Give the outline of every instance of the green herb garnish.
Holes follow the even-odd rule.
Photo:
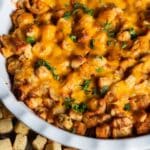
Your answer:
[[[72,105],[72,109],[76,111],[76,112],[83,113],[86,111],[87,107],[88,106],[84,103],[80,103],[82,104],[74,104]]]
[[[85,13],[89,14],[90,16],[94,16],[94,10],[92,9],[87,8],[89,7],[84,7],[84,9],[83,9]]]
[[[67,109],[71,109],[72,107],[72,103],[74,100],[74,99],[67,97],[66,99],[65,97],[64,104],[66,108]]]
[[[72,12],[68,11],[66,13],[65,11],[63,18],[67,19],[66,20],[70,18],[71,17],[71,13]]]
[[[75,4],[74,2],[73,8],[76,9],[82,8],[84,5],[80,3],[76,2]]]
[[[127,42],[122,42],[121,47],[123,49],[127,48],[128,45]]]
[[[35,38],[30,36],[29,35],[26,39],[26,42],[32,44],[36,43],[35,42]]]
[[[129,111],[130,111],[131,108],[130,103],[126,103],[124,106],[124,110]]]
[[[107,42],[107,46],[111,46],[112,44],[112,40],[108,40]]]
[[[131,38],[132,40],[137,38],[137,34],[135,30],[133,29],[135,28],[131,28],[130,27],[129,32],[131,36]]]
[[[107,21],[104,25],[103,28],[104,31],[107,32],[110,30],[111,26],[112,26],[110,22]]]
[[[114,36],[115,38],[116,32],[113,30],[111,30],[107,32],[107,34],[108,36],[113,38]]]
[[[46,60],[40,59],[38,60],[37,60],[35,64],[35,68],[39,68],[41,66],[45,66],[52,74],[54,78],[54,79],[59,80],[59,76],[55,73],[55,68],[50,65]]]
[[[44,66],[49,70],[53,69],[52,68],[47,61],[43,60],[44,59],[39,59],[35,64],[35,68],[39,68],[40,66]]]
[[[94,49],[95,45],[94,47],[95,40],[93,39],[91,39],[89,45],[91,49]]]
[[[74,101],[74,99],[67,97],[66,99],[65,97],[64,104],[67,110],[68,109],[72,109],[76,111],[77,112],[78,112],[82,113],[86,111],[87,107],[88,106],[84,103],[79,104],[73,103]]]
[[[71,34],[70,37],[73,42],[76,42],[77,41],[77,37],[76,36]]]
[[[103,86],[100,91],[100,96],[103,97],[105,96],[109,89],[109,86]]]
[[[106,32],[109,37],[115,37],[116,33],[115,30],[112,30],[112,24],[111,23],[107,21],[103,26],[103,30]]]
[[[98,87],[94,87],[92,90],[92,94],[95,96],[99,96],[100,95],[99,88]]]
[[[96,72],[100,73],[104,71],[104,68],[102,67],[98,67],[100,68],[96,68]]]
[[[91,80],[84,80],[83,84],[81,85],[82,89],[86,92],[88,92],[88,90]]]
[[[75,14],[76,13],[78,9],[82,9],[84,12],[85,13],[86,13],[92,16],[94,15],[94,10],[89,8],[83,4],[79,3],[74,3],[72,14]]]
[[[75,13],[79,10],[77,9],[82,9],[84,13],[88,14],[92,16],[94,15],[94,9],[91,9],[84,5],[85,4],[78,3],[74,3],[73,8],[73,10],[71,11],[67,11],[65,12],[63,17],[66,19],[68,19],[72,16],[71,15],[77,14]]]

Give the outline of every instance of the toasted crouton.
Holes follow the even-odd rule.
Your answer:
[[[34,140],[32,144],[34,148],[34,149],[38,150],[42,150],[44,147],[47,141],[47,139],[39,135],[38,135],[35,140]]]
[[[46,146],[46,149],[44,150],[62,150],[61,144],[54,142],[50,142],[52,143],[48,143]]]
[[[13,150],[25,150],[27,145],[27,136],[20,134],[19,133],[16,137],[15,141],[13,145]]]
[[[13,130],[13,126],[12,121],[11,119],[3,119],[1,120],[0,121],[0,134],[5,134],[9,133]]]
[[[24,124],[20,122],[18,122],[15,127],[15,131],[17,134],[21,133],[19,134],[27,135],[29,131],[29,128]]]
[[[7,139],[0,140],[0,150],[12,150],[12,145],[10,139],[7,138]]]

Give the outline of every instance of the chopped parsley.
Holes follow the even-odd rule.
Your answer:
[[[121,47],[123,49],[127,48],[128,45],[127,42],[123,41],[125,42],[122,42]]]
[[[131,28],[130,27],[129,32],[131,36],[131,38],[132,40],[137,38],[137,34],[135,30],[133,29],[135,28]]]
[[[112,44],[112,40],[108,40],[107,42],[107,46],[111,46]]]
[[[66,97],[64,101],[64,106],[65,104],[66,109],[71,109],[72,107],[72,103],[74,100],[74,99],[67,97]]]
[[[107,31],[110,30],[111,26],[111,23],[107,21],[106,22],[103,27],[103,29],[105,32],[109,32]]]
[[[84,9],[83,9],[85,13],[86,13],[91,16],[94,16],[94,10],[92,9],[87,8],[89,7],[84,7]]]
[[[75,4],[74,2],[73,8],[76,9],[82,8],[84,5],[80,3],[76,2]]]
[[[130,103],[126,103],[124,106],[124,110],[129,111],[130,111],[131,108]]]
[[[77,39],[76,35],[72,35],[71,33],[70,38],[74,43],[75,41],[76,43]]]
[[[71,12],[70,11],[66,11],[64,14],[63,18],[67,19],[65,20],[70,19],[71,15]]]
[[[114,39],[112,39],[112,36],[109,40],[108,38],[107,45],[108,46],[115,46],[117,41]]]
[[[88,106],[84,103],[76,104],[78,103],[73,103],[74,101],[74,99],[67,97],[66,99],[65,97],[64,104],[67,110],[68,109],[72,109],[76,111],[77,112],[82,113],[86,111],[87,107]]]
[[[82,9],[84,12],[85,13],[86,13],[92,16],[94,15],[94,10],[89,8],[85,5],[81,3],[74,3],[72,14],[75,14],[76,13],[78,9]]]
[[[88,90],[91,80],[84,80],[83,84],[81,85],[82,89],[86,92],[88,92]]]
[[[116,33],[115,30],[112,30],[112,24],[109,22],[107,20],[105,24],[104,22],[103,29],[105,31],[109,37],[115,37]]]
[[[109,89],[109,86],[103,86],[100,91],[100,96],[103,97],[105,96]]]
[[[100,95],[99,90],[99,88],[98,87],[94,87],[92,90],[92,94],[95,96],[99,96]]]
[[[70,19],[71,15],[77,14],[75,13],[79,10],[77,9],[82,9],[84,13],[89,14],[91,16],[95,15],[94,14],[94,9],[91,9],[89,8],[85,5],[81,3],[74,3],[73,8],[73,10],[71,11],[66,11],[63,16],[63,18],[67,19],[65,20]]]
[[[35,42],[35,38],[30,36],[29,35],[26,39],[26,42],[32,44],[36,43]]]
[[[40,59],[35,63],[35,68],[39,68],[40,66],[44,66],[49,70],[53,69],[52,68],[46,60]]]
[[[104,68],[102,67],[98,67],[100,68],[96,68],[96,72],[100,73],[104,71]]]
[[[59,76],[55,73],[55,68],[50,65],[46,60],[40,59],[38,60],[37,60],[35,64],[35,68],[40,68],[38,67],[44,66],[51,72],[54,78],[54,79],[59,80]]]
[[[108,36],[113,38],[114,36],[115,38],[116,32],[113,30],[111,30],[107,32],[107,34]]]
[[[80,103],[82,104],[74,104],[72,105],[72,109],[76,111],[76,112],[83,113],[86,111],[87,107],[88,106],[84,103]]]
[[[71,15],[76,14],[76,12],[79,10],[77,9],[82,9],[84,13],[88,14],[92,16],[94,15],[94,9],[91,9],[89,8],[85,5],[81,3],[74,3],[73,8],[73,10],[71,11],[66,11],[63,16],[63,18],[67,20],[70,19]]]
[[[95,41],[96,40],[92,39],[91,38],[90,43],[89,45],[91,49],[94,49],[94,45]]]

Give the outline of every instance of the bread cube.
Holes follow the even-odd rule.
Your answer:
[[[11,119],[3,119],[1,120],[0,121],[0,134],[5,134],[9,133],[13,130],[13,126],[12,121]]]
[[[47,139],[39,135],[38,135],[35,140],[34,140],[32,144],[34,148],[34,149],[39,150],[43,150],[47,141]]]
[[[0,141],[0,150],[12,150],[12,146],[11,142],[9,138],[1,140]]]
[[[27,135],[29,131],[29,128],[24,124],[20,122],[18,122],[15,126],[15,133],[20,134]]]
[[[46,149],[44,150],[62,150],[62,148],[61,144],[54,142],[50,142],[52,143],[48,143],[46,146]]]
[[[19,133],[16,137],[16,138],[13,145],[13,150],[25,150],[27,145],[27,136],[20,134]]]

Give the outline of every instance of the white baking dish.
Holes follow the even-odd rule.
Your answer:
[[[10,83],[8,75],[6,70],[4,57],[0,54],[0,98],[3,104],[20,120],[36,132],[48,138],[49,139],[56,141],[64,145],[75,147],[80,149],[91,150],[140,150],[149,149],[150,147],[150,135],[147,135],[138,137],[122,139],[117,139],[113,140],[109,139],[106,140],[98,139],[91,138],[80,136],[64,131],[49,124],[37,116],[23,103],[17,100],[14,96],[10,89]],[[0,0],[0,34],[3,34],[8,32],[11,26],[11,24],[9,14],[11,13],[14,8],[10,1],[11,0]]]

